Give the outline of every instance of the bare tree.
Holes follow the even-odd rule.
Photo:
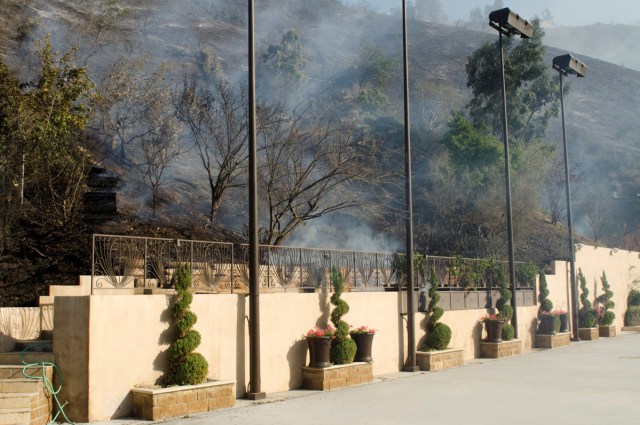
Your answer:
[[[600,242],[604,231],[609,222],[611,212],[609,203],[604,194],[601,192],[593,195],[587,202],[585,207],[586,209],[586,216],[588,224],[590,228],[593,239],[596,245]]]
[[[173,160],[182,153],[178,138],[180,125],[174,115],[171,103],[171,90],[158,84],[154,84],[146,94],[143,102],[146,106],[142,120],[145,131],[139,141],[142,153],[142,161],[138,163],[138,167],[146,184],[150,187],[152,194],[152,209],[155,216],[159,198],[159,188],[165,184],[165,172]],[[151,79],[158,82],[158,77]]]
[[[178,119],[188,128],[202,165],[207,174],[211,197],[211,205],[209,215],[210,223],[215,223],[224,194],[228,189],[245,185],[241,171],[248,154],[247,145],[247,103],[244,91],[234,89],[226,82],[218,82],[214,92],[198,87],[195,81],[185,82],[184,87],[173,95],[173,100]]]
[[[355,205],[359,200],[358,191],[342,190],[355,181],[366,181],[371,175],[366,159],[373,155],[373,151],[356,127],[350,124],[334,126],[329,122],[294,111],[289,117],[279,110],[260,133],[260,153],[259,174],[260,194],[268,212],[268,225],[261,229],[260,239],[263,244],[279,245],[299,226],[305,222]]]

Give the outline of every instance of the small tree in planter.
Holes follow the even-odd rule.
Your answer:
[[[168,349],[169,361],[169,371],[164,377],[164,385],[192,385],[204,382],[208,371],[208,364],[206,360],[201,354],[193,352],[201,342],[201,335],[191,327],[198,321],[196,315],[189,309],[193,296],[189,290],[191,283],[191,274],[190,269],[187,265],[179,264],[175,276],[175,288],[177,292],[177,299],[171,307],[171,312],[175,321],[173,327],[175,338]]]
[[[344,280],[340,271],[334,267],[331,274],[331,280],[334,291],[331,297],[330,301],[335,307],[330,313],[332,321],[335,327],[335,335],[332,343],[330,355],[331,363],[336,364],[347,364],[353,362],[357,348],[355,343],[349,336],[349,326],[347,322],[341,319],[343,315],[347,314],[349,310],[348,304],[340,298],[344,290]]]
[[[451,328],[443,323],[438,322],[444,313],[443,309],[437,306],[441,297],[437,291],[439,283],[438,277],[434,268],[432,267],[429,274],[429,278],[431,285],[429,292],[430,301],[427,308],[428,319],[426,327],[428,333],[423,344],[420,348],[421,351],[425,351],[446,350],[452,336]]]
[[[538,330],[538,333],[547,335],[556,333],[556,321],[559,325],[559,320],[555,315],[551,314],[553,307],[552,301],[548,299],[549,292],[544,271],[540,271],[539,274],[540,291],[538,299],[540,303],[540,306],[538,312],[538,318],[540,321],[540,326]]]
[[[615,313],[611,310],[616,306],[612,299],[614,295],[610,288],[605,272],[604,271],[601,280],[604,293],[597,297],[597,302],[602,305],[601,315],[599,318],[599,324],[602,326],[610,326],[613,322],[615,318]]]
[[[633,288],[630,292],[627,298],[627,309],[625,315],[624,322],[625,326],[640,326],[640,290]]]
[[[592,303],[588,300],[589,291],[587,287],[586,279],[580,268],[578,272],[578,277],[580,284],[581,291],[580,298],[582,306],[578,311],[578,320],[580,328],[591,328],[596,324],[597,314],[592,307]]]
[[[493,263],[494,272],[496,275],[499,286],[500,298],[496,303],[496,308],[499,312],[499,316],[505,321],[502,328],[502,340],[506,341],[510,341],[514,339],[515,331],[513,327],[509,322],[513,316],[513,308],[509,303],[513,293],[508,289],[506,276],[503,268],[500,263]]]

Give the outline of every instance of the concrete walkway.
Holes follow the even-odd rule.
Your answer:
[[[168,425],[242,424],[261,425],[339,424],[352,425],[413,424],[490,425],[513,424],[519,425],[568,424],[584,425],[600,423],[613,424],[637,424],[640,413],[640,333],[624,333],[619,337],[572,343],[571,346],[549,350],[534,350],[524,355],[498,360],[477,359],[463,367],[436,372],[402,373],[377,378],[373,384],[328,392],[296,391],[268,395],[267,399],[260,402],[239,400],[235,408],[221,411],[185,417],[163,422]],[[150,423],[118,420],[109,424]]]

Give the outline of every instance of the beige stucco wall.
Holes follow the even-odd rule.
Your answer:
[[[581,270],[586,279],[589,292],[589,298],[593,304],[595,298],[603,293],[601,279],[603,271],[605,272],[609,283],[614,294],[613,299],[615,303],[614,311],[616,315],[614,324],[619,333],[624,322],[624,314],[626,310],[626,299],[635,279],[640,279],[640,256],[638,252],[611,249],[611,248],[582,245],[580,249],[576,251],[576,273]],[[554,262],[555,274],[545,275],[550,293],[549,297],[554,304],[554,309],[560,309],[567,310],[571,303],[570,298],[570,289],[569,268],[567,262]],[[579,298],[580,292],[578,281],[578,307],[580,307]]]

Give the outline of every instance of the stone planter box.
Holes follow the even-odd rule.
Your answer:
[[[509,341],[504,341],[495,343],[491,342],[480,342],[480,358],[502,358],[521,354],[522,350],[522,340],[518,339],[516,339]]]
[[[448,349],[439,351],[421,352],[416,352],[416,362],[422,371],[436,371],[448,368],[462,366],[464,362],[463,359],[463,349]]]
[[[570,332],[564,332],[562,333],[558,333],[554,335],[546,335],[540,334],[536,335],[535,344],[535,348],[556,348],[570,345]]]
[[[579,328],[579,338],[582,340],[597,340],[599,337],[599,328],[595,327],[593,328]]]
[[[623,328],[622,326],[622,331],[629,332],[640,332],[640,326],[624,326]]]
[[[326,391],[346,387],[368,383],[372,382],[373,378],[372,369],[372,363],[355,362],[344,365],[336,365],[325,368],[318,368],[302,367],[302,374],[303,388],[305,389]]]
[[[133,411],[135,417],[146,420],[157,420],[217,410],[223,408],[229,408],[235,406],[235,381],[213,381],[207,383],[189,386],[180,386],[156,389],[146,388],[135,388],[131,390],[133,394]]]
[[[608,326],[601,326],[597,329],[599,329],[599,337],[615,337],[616,335],[616,329],[614,325],[610,325]]]

